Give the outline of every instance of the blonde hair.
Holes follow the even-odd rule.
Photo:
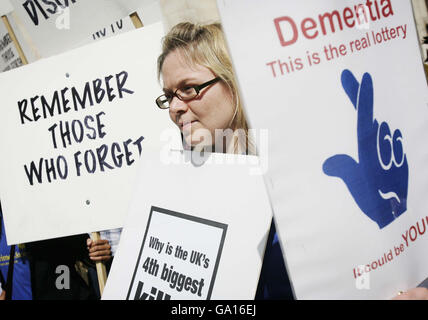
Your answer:
[[[164,61],[168,54],[176,50],[180,51],[188,62],[201,65],[209,69],[229,87],[235,108],[235,112],[230,124],[232,130],[242,129],[245,131],[246,149],[244,152],[249,152],[253,153],[253,148],[248,135],[248,126],[239,95],[231,61],[227,49],[223,31],[220,23],[216,23],[205,25],[195,24],[188,22],[175,25],[164,38],[162,45],[162,53],[158,58],[158,63],[157,68],[159,81],[160,80]],[[236,139],[233,153],[242,153],[241,146],[237,146],[238,142]]]

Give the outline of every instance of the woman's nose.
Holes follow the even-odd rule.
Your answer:
[[[186,102],[179,99],[175,96],[174,96],[172,100],[170,102],[170,112],[174,113],[181,112],[185,112],[187,109],[187,104]]]

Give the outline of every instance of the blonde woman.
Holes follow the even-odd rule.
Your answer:
[[[179,128],[182,134],[184,145],[193,148],[202,147],[213,151],[240,154],[254,154],[254,149],[248,134],[248,125],[245,117],[231,63],[227,50],[223,33],[220,24],[200,25],[189,23],[182,23],[175,26],[164,39],[162,53],[158,59],[158,76],[162,78],[164,94],[156,99],[157,106],[162,109],[169,109],[170,118]],[[291,299],[292,295],[279,243],[276,236],[273,220],[266,250],[256,298],[276,299],[280,298]]]

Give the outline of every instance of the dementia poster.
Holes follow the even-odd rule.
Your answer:
[[[296,297],[303,299],[368,299],[391,298],[399,292],[414,288],[428,276],[428,260],[424,257],[427,245],[428,205],[426,194],[428,186],[428,152],[425,144],[428,139],[428,103],[427,86],[410,1],[395,0],[311,1],[287,1],[271,0],[261,7],[259,1],[217,0],[251,127],[256,130],[268,129],[270,140],[258,144],[262,157],[268,159],[269,167],[265,179],[272,201],[287,264]]]

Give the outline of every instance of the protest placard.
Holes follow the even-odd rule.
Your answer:
[[[310,299],[362,299],[391,298],[399,292],[416,286],[428,276],[428,264],[425,254],[427,245],[428,203],[425,196],[428,185],[428,155],[425,146],[428,136],[428,102],[427,89],[410,1],[393,0],[315,1],[266,1],[262,7],[259,1],[219,0],[217,1],[252,129],[269,129],[269,148],[261,148],[261,157],[268,157],[269,165],[265,179],[269,190],[289,272],[297,298]]]
[[[159,152],[153,151],[142,159],[138,183],[116,255],[105,288],[103,299],[158,300],[190,299],[195,300],[218,299],[254,299],[272,214],[262,176],[251,174],[258,166],[258,158],[238,155],[214,154],[209,155],[204,162],[191,161],[190,153],[168,152],[164,150],[159,158]]]
[[[0,147],[5,151],[0,161],[1,173],[0,191],[8,241],[12,244],[121,227],[132,192],[132,182],[136,174],[136,165],[147,146],[160,146],[164,129],[174,130],[179,138],[178,130],[166,115],[157,109],[154,100],[161,90],[156,77],[156,61],[160,51],[160,42],[163,32],[162,24],[154,24],[145,28],[133,31],[4,73],[0,77],[0,86],[7,94],[3,96],[0,120]],[[177,146],[181,145],[178,137]]]
[[[81,43],[87,44],[93,41],[101,40],[116,35],[135,29],[135,28],[130,17],[127,16],[107,24],[99,27],[92,35],[86,39],[86,41],[82,40]]]

